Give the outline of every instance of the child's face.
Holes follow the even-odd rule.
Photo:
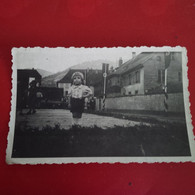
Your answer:
[[[75,85],[79,85],[83,82],[82,81],[80,76],[75,76],[73,79],[74,86]]]

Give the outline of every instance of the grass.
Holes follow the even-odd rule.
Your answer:
[[[186,126],[181,124],[172,124],[162,123],[158,125],[148,126],[143,125],[131,127],[116,127],[104,130],[98,127],[87,128],[83,127],[66,130],[61,128],[59,124],[56,124],[55,127],[45,126],[40,130],[37,128],[31,128],[22,123],[18,123],[15,128],[15,133],[12,157],[64,157],[89,157],[120,156],[189,156],[190,152]]]

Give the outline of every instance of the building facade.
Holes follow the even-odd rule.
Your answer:
[[[164,93],[165,73],[165,52],[143,52],[124,63],[120,65],[117,69],[108,75],[107,90],[107,95],[112,97],[117,96],[135,95],[154,94]],[[167,81],[168,93],[182,92],[182,58],[180,52],[171,52],[171,59],[170,64],[167,70]]]

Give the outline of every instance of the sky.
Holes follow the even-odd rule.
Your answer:
[[[106,61],[107,60],[115,62],[118,64],[118,61],[121,56],[124,60],[128,60],[132,58],[132,51],[136,51],[129,47],[125,48],[72,48],[41,48],[37,47],[35,48],[13,48],[12,53],[14,65],[16,65],[17,69],[30,69],[34,68],[37,69],[37,68],[49,71],[50,72],[54,73],[65,70],[70,67],[88,61],[93,61],[101,59]]]

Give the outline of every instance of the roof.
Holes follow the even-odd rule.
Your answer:
[[[39,72],[35,69],[19,69],[17,70],[18,72],[18,76],[21,77],[19,76],[24,77],[32,77],[41,78],[41,76]]]
[[[63,78],[57,81],[57,83],[71,83],[71,78],[73,73],[75,72],[79,72],[83,73],[83,76],[85,74],[85,70],[81,69],[83,70],[75,69],[69,69],[69,71],[65,74]]]
[[[57,83],[71,83],[71,78],[73,73],[75,72],[79,72],[83,73],[85,80],[87,80],[87,85],[91,85],[93,86],[96,82],[98,80],[102,79],[102,70],[86,69],[69,69],[69,71],[64,76],[61,80],[57,81]],[[85,78],[86,76],[87,78],[87,79]]]
[[[140,68],[144,66],[142,65],[148,60],[153,57],[154,53],[155,52],[144,52],[139,54],[135,57],[136,58],[131,59],[124,63],[119,67],[118,68],[116,71],[110,74],[109,73],[109,77],[113,77],[111,76],[126,74],[124,73],[130,72],[136,69],[136,68]]]

